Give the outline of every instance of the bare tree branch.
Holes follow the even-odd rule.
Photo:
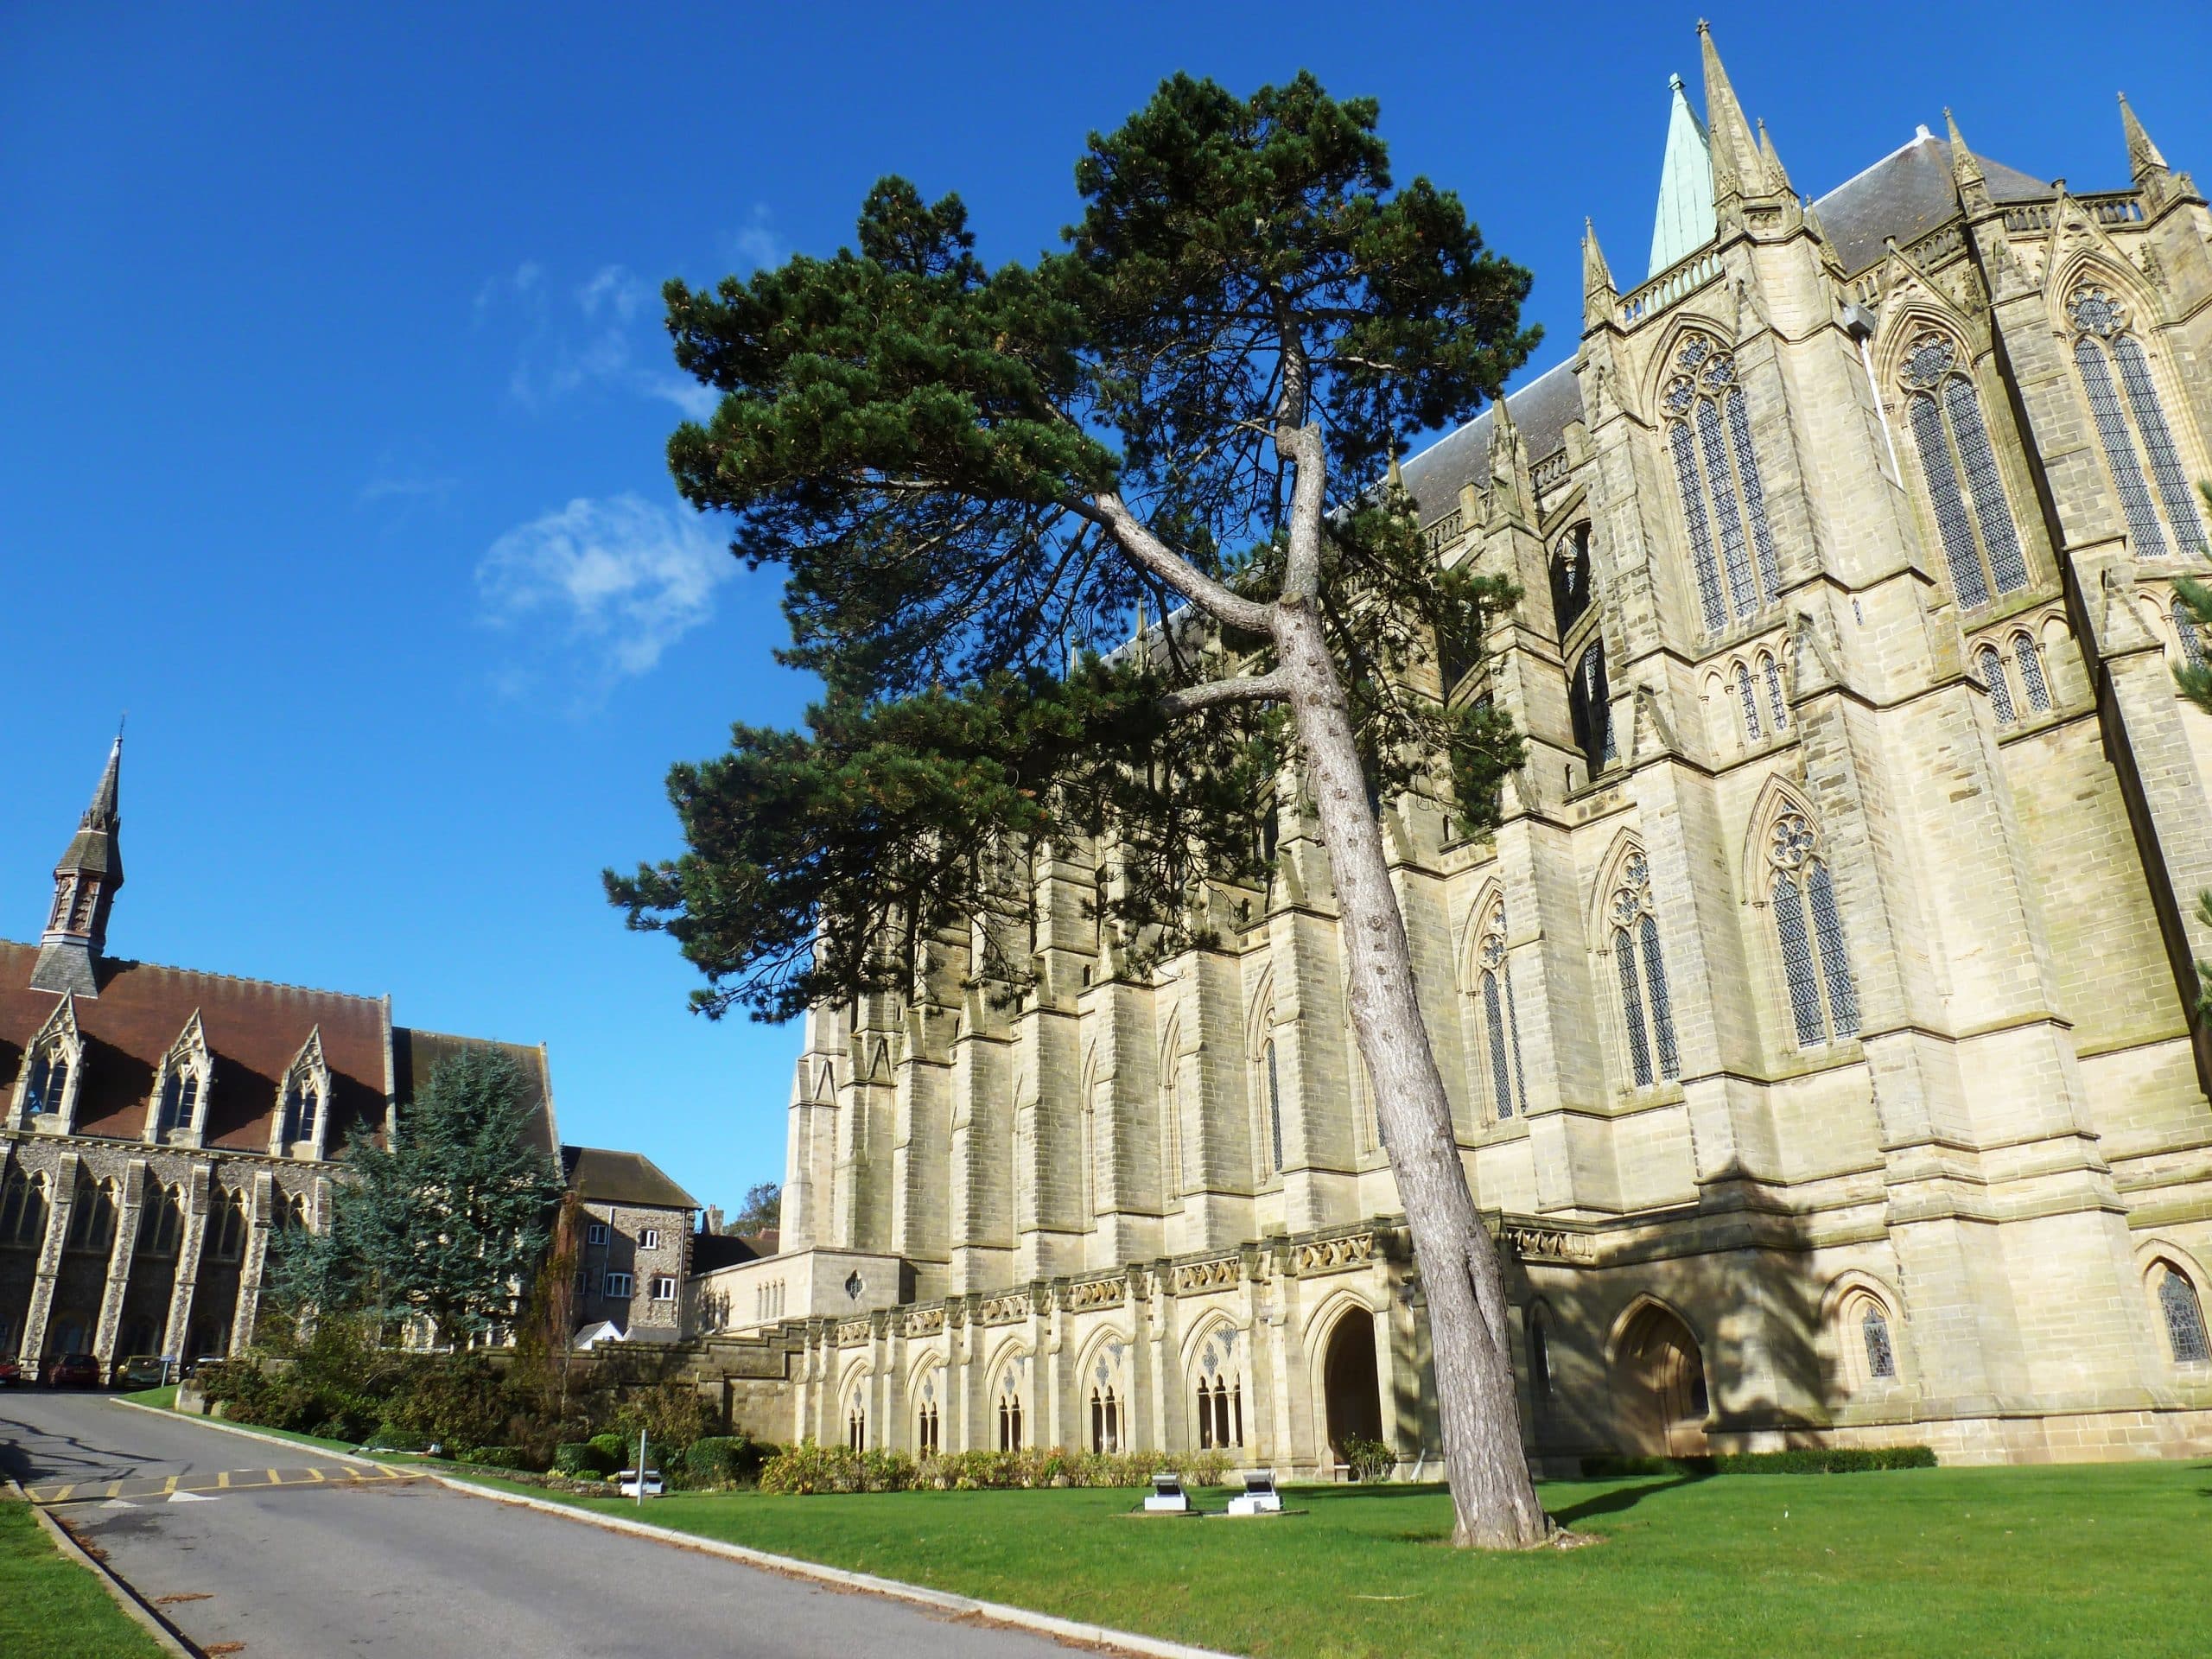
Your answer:
[[[1254,632],[1269,632],[1270,606],[1239,596],[1218,581],[1204,574],[1164,543],[1124,504],[1116,493],[1108,491],[1069,506],[1108,528],[1132,560],[1183,597],[1224,625]]]
[[[1208,682],[1170,692],[1162,700],[1162,709],[1171,715],[1179,715],[1224,702],[1280,700],[1288,696],[1289,682],[1279,669],[1263,675],[1236,677]]]

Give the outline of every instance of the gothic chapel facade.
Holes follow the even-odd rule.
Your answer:
[[[1705,39],[1702,124],[1676,83],[1649,276],[1624,289],[1590,238],[1579,354],[1402,467],[1436,557],[1510,575],[1524,596],[1458,696],[1495,696],[1530,738],[1496,832],[1465,842],[1412,798],[1385,814],[1421,982],[1478,1202],[1497,1215],[1516,1310],[1515,1361],[1534,1455],[1925,1442],[1956,1461],[2212,1451],[2212,1109],[2194,962],[2212,957],[2212,721],[2177,697],[2171,670],[2206,649],[2171,600],[2177,575],[2209,575],[2200,480],[2212,474],[2212,217],[2123,104],[2127,188],[2075,194],[1928,132],[1807,204]],[[1039,849],[1037,992],[1010,1010],[963,986],[957,962],[916,997],[815,1012],[791,1109],[781,1253],[702,1280],[721,1325],[782,1345],[788,1380],[758,1398],[760,1433],[897,1448],[1223,1446],[1287,1472],[1330,1465],[1352,1439],[1385,1439],[1410,1471],[1437,1453],[1420,1289],[1347,1020],[1325,859],[1285,780],[1275,880],[1219,944],[1137,978],[1103,951],[1083,900],[1099,876],[1083,847]]]

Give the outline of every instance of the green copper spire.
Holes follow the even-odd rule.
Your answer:
[[[1688,106],[1683,79],[1678,73],[1669,78],[1672,100],[1648,276],[1655,276],[1713,240],[1716,233],[1713,172],[1707,130]]]

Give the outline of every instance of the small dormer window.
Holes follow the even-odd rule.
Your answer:
[[[304,1156],[324,1157],[332,1078],[324,1054],[319,1027],[312,1032],[285,1073],[278,1097],[276,1118],[270,1151],[272,1156],[286,1156],[304,1145]]]
[[[283,1139],[287,1145],[310,1138],[320,1103],[319,1096],[312,1082],[298,1078],[288,1090],[285,1103]]]

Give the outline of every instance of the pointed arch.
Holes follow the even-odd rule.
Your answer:
[[[324,1156],[333,1080],[317,1024],[289,1065],[278,1087],[277,1109],[272,1122],[269,1154],[274,1157],[296,1155],[297,1148],[305,1147],[304,1155],[318,1160]]]
[[[1192,1409],[1192,1440],[1202,1449],[1240,1448],[1246,1444],[1245,1412],[1249,1389],[1249,1336],[1235,1321],[1217,1309],[1196,1321],[1182,1345],[1183,1392]]]
[[[28,1127],[35,1118],[48,1118],[66,1133],[73,1128],[84,1071],[85,1046],[76,1017],[74,992],[65,992],[24,1047],[11,1108],[11,1123],[17,1128]]]
[[[1980,357],[1967,330],[1956,322],[1923,318],[1898,329],[1890,340],[1884,385],[1893,387],[1902,406],[1904,432],[1917,461],[1921,495],[1933,518],[1954,598],[1968,611],[2026,588],[2030,580],[2024,545],[1990,429],[1980,385]]]
[[[194,1146],[200,1143],[213,1077],[213,1060],[200,1010],[196,1007],[157,1065],[143,1139],[156,1144],[175,1138]]]
[[[1518,1034],[1517,1002],[1513,984],[1505,901],[1502,886],[1493,878],[1481,891],[1471,912],[1462,985],[1471,1003],[1472,1022],[1483,1065],[1478,1069],[1478,1090],[1489,1102],[1491,1122],[1501,1123],[1526,1114],[1526,1085]]]
[[[1606,880],[1598,889],[1605,909],[1598,931],[1600,952],[1611,962],[1611,978],[1630,1087],[1641,1089],[1679,1078],[1681,1066],[1673,1014],[1672,996],[1648,855],[1640,841],[1624,836],[1618,841]]]
[[[1732,632],[1770,611],[1780,600],[1779,550],[1768,514],[1766,490],[1744,387],[1740,382],[1732,331],[1686,327],[1675,334],[1654,364],[1656,419],[1671,468],[1703,631],[1710,638]]]

